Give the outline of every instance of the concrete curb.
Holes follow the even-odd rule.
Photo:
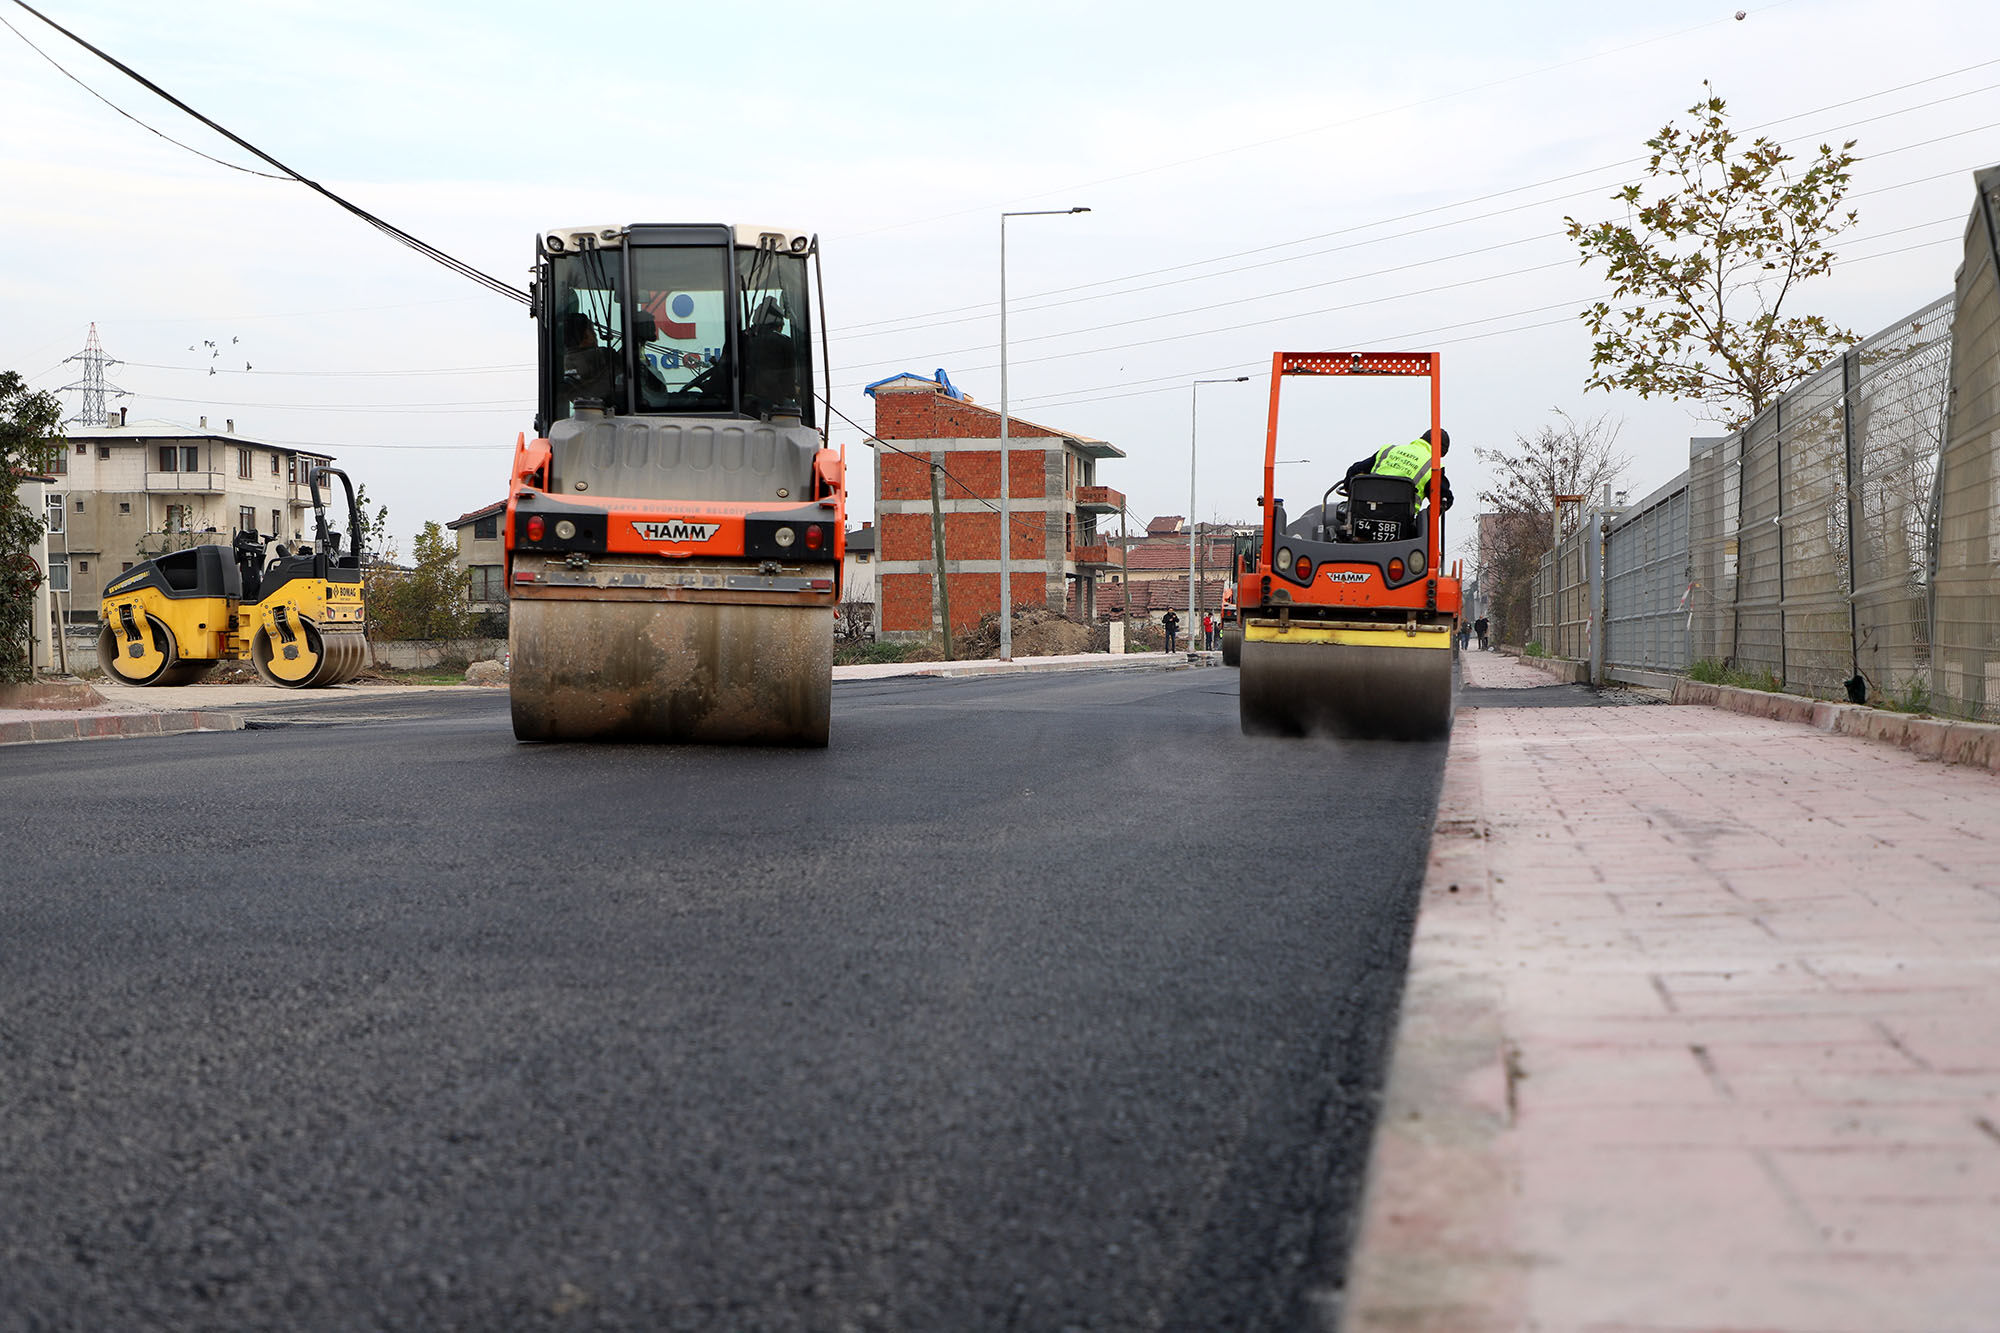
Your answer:
[[[231,731],[244,729],[244,718],[224,710],[199,710],[98,713],[54,712],[44,718],[0,721],[0,746],[71,740],[90,740],[162,735],[204,731]]]
[[[1891,744],[1922,758],[2000,771],[2000,725],[1915,716],[1870,707],[1680,679],[1673,688],[1671,703],[1714,707],[1753,716],[1808,725],[1823,731]]]
[[[1549,674],[1557,678],[1559,683],[1587,684],[1591,683],[1588,663],[1549,657],[1532,657],[1518,654],[1515,659],[1521,664]]]
[[[104,707],[106,699],[88,683],[57,681],[35,681],[26,683],[0,684],[0,710],[97,709]]]
[[[1512,1146],[1513,1102],[1509,1036],[1503,1028],[1504,984],[1488,964],[1498,916],[1490,873],[1482,778],[1475,753],[1476,719],[1461,718],[1454,728],[1387,1075],[1338,1320],[1323,1318],[1319,1333],[1513,1333],[1521,1328],[1532,1258],[1517,1241],[1521,1167]]]

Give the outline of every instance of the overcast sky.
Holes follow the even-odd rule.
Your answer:
[[[1639,170],[1643,140],[1715,85],[1740,129],[1760,128],[1803,154],[1825,139],[1860,139],[1853,197],[1863,216],[1835,272],[1795,299],[1867,334],[1950,289],[1977,167],[2000,160],[2000,7],[1985,0],[1803,0],[1703,3],[1143,3],[594,5],[395,0],[37,0],[37,7],[287,164],[487,272],[524,284],[535,232],[551,225],[686,221],[781,223],[822,237],[837,407],[871,426],[867,381],[940,367],[980,402],[998,405],[999,213],[1084,205],[1089,215],[1020,218],[1008,224],[1010,390],[1015,414],[1120,445],[1098,480],[1126,491],[1134,519],[1188,511],[1191,380],[1249,374],[1200,390],[1198,517],[1249,519],[1257,496],[1272,350],[1439,349],[1461,516],[1485,480],[1471,447],[1503,446],[1564,410],[1621,417],[1634,498],[1685,468],[1689,435],[1714,432],[1682,405],[1584,391],[1589,342],[1573,313],[1602,289],[1561,235],[1563,216],[1619,217],[1609,195]],[[0,364],[57,390],[94,321],[133,419],[234,418],[242,434],[327,450],[389,508],[405,554],[415,527],[499,500],[514,438],[532,419],[532,328],[521,308],[401,248],[299,185],[231,171],[163,140],[93,97],[20,38],[144,124],[231,163],[256,162],[5,0],[1,6],[0,139]],[[1412,384],[1291,381],[1281,447],[1283,490],[1316,494],[1355,457],[1421,429],[1427,405]],[[856,521],[871,514],[872,457],[854,428],[835,426],[848,451]]]

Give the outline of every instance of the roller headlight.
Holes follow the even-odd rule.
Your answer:
[[[555,526],[555,534],[558,539],[567,541],[576,536],[576,526],[572,521],[565,519],[558,522]]]
[[[1427,558],[1423,550],[1419,549],[1411,552],[1407,562],[1410,573],[1414,576],[1419,576],[1424,573],[1427,562]]]
[[[1293,553],[1289,547],[1281,547],[1277,550],[1274,560],[1275,567],[1281,572],[1289,572],[1293,562]]]
[[[796,539],[796,534],[794,529],[788,526],[780,526],[773,534],[773,539],[778,546],[788,548],[793,545]]]

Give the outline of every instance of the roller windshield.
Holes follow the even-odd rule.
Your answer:
[[[796,412],[808,423],[814,421],[805,260],[799,256],[742,247],[631,246],[629,301],[624,289],[627,256],[614,247],[549,258],[550,305],[553,418],[562,418],[594,401],[609,411],[675,415],[738,414],[759,418]],[[635,339],[632,383],[627,382],[626,331]]]

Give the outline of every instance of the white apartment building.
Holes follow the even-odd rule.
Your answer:
[[[127,422],[122,410],[100,427],[70,427],[64,452],[45,491],[49,523],[49,583],[71,624],[95,621],[104,585],[121,571],[163,552],[208,543],[227,545],[237,533],[249,531],[291,542],[313,536],[308,474],[312,467],[329,463],[332,457],[269,444],[236,433],[233,419],[212,431],[205,416],[195,428],[157,421]],[[336,488],[321,488],[337,527],[345,527],[347,513]]]

